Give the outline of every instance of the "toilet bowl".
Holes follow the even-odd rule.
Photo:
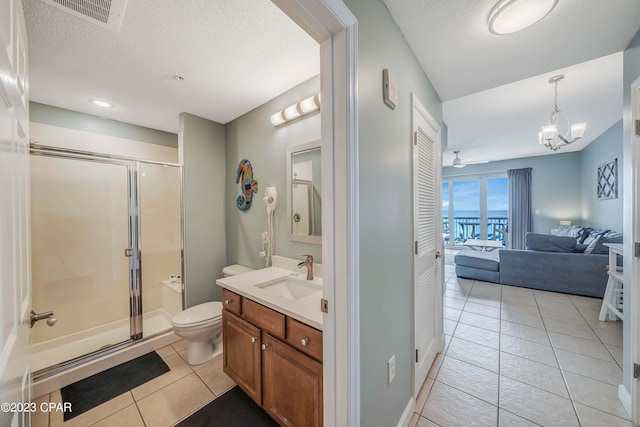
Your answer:
[[[206,362],[219,355],[222,351],[222,304],[218,301],[214,301],[201,304],[191,307],[177,314],[173,319],[172,323],[175,334],[189,341],[188,350],[188,363],[191,365],[198,365]]]
[[[216,357],[222,353],[222,305],[220,301],[214,301],[197,305],[189,308],[175,315],[172,322],[174,333],[185,340],[189,341],[188,350],[188,358],[187,360],[190,365],[197,365],[202,364]],[[225,276],[231,276],[251,271],[252,269],[237,264],[223,268],[223,272]]]

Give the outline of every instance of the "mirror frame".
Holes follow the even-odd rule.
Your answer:
[[[322,244],[322,236],[312,236],[293,233],[292,214],[292,155],[301,152],[309,151],[317,148],[321,150],[321,140],[318,140],[310,142],[291,146],[287,149],[287,169],[286,173],[287,191],[287,220],[288,236],[289,240],[294,241],[313,244]],[[322,190],[320,195],[322,198]]]

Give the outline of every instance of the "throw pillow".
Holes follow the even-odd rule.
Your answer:
[[[593,230],[593,229],[589,227],[586,227],[581,230],[579,235],[576,237],[577,241],[577,244],[584,244],[584,240],[588,237],[589,237],[590,231]]]
[[[582,229],[582,227],[578,225],[564,226],[566,225],[560,225],[557,229],[554,235],[559,236],[567,236],[577,238],[580,233]]]
[[[526,250],[550,252],[574,252],[576,245],[576,239],[572,237],[564,236],[547,235],[529,232],[525,235]]]

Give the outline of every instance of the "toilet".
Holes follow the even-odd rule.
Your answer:
[[[200,304],[189,308],[175,315],[172,322],[174,333],[185,340],[189,341],[188,350],[188,363],[191,365],[197,365],[202,364],[221,354],[222,350],[222,305],[220,301],[213,301]],[[254,270],[237,264],[223,268],[223,273],[225,277],[236,275]]]

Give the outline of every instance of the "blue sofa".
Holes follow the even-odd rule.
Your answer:
[[[503,249],[492,252],[482,252],[470,250],[460,251],[455,258],[457,276],[460,277],[522,287],[602,298],[605,290],[608,278],[606,267],[609,255],[601,253],[597,254],[570,252],[576,250],[576,238],[542,235],[531,233],[527,235],[527,247],[535,250],[515,250]]]

